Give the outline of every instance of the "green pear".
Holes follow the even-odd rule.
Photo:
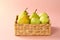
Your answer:
[[[31,20],[31,24],[40,24],[40,20],[37,18],[32,18]]]
[[[33,24],[39,24],[40,22],[39,18],[40,18],[37,14],[36,12],[37,10],[36,8],[35,13],[34,11],[30,17],[30,23]]]
[[[46,24],[49,23],[49,18],[45,17],[40,17],[40,21],[42,24]]]
[[[45,17],[48,17],[49,19],[49,17],[46,12],[43,12],[38,16],[43,17],[41,16]]]
[[[34,18],[41,18],[37,15],[36,11],[38,10],[36,9],[29,18],[31,19]]]
[[[17,23],[20,24],[29,24],[29,20],[28,11],[27,13],[26,9],[21,13],[22,14],[18,16],[18,18]]]

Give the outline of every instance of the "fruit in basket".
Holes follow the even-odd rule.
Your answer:
[[[29,24],[29,19],[28,12],[26,11],[28,9],[25,9],[25,11],[22,12],[18,17],[17,23],[20,24]]]
[[[42,24],[46,24],[49,23],[49,18],[45,17],[40,17],[40,21]]]
[[[30,17],[30,23],[33,24],[39,24],[40,22],[39,18],[40,18],[37,14],[36,12],[37,10],[36,8],[35,13],[34,11]]]
[[[18,15],[18,18],[21,18],[26,15],[28,16],[28,12],[26,10],[28,9],[26,8],[23,12]]]
[[[40,20],[37,18],[32,18],[31,20],[31,24],[40,24]]]
[[[38,16],[43,17],[41,16],[45,17],[49,17],[46,12],[43,12]]]
[[[34,18],[41,18],[37,15],[36,11],[38,10],[36,9],[29,18],[31,19]]]

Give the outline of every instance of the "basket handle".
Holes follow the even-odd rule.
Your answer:
[[[16,19],[15,23],[17,23],[18,18],[18,14],[16,17]]]

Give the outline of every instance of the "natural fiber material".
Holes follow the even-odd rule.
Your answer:
[[[23,36],[28,35],[51,35],[51,29],[50,24],[18,24],[17,21],[18,18],[16,18],[15,27],[15,35],[22,35],[20,36],[25,35]]]

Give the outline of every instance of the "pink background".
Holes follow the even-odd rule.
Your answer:
[[[60,38],[60,0],[0,0],[0,40],[41,40],[39,39],[44,40],[59,40]],[[30,13],[31,13],[36,9],[38,9],[37,13],[38,12],[39,15],[40,13],[41,12],[46,11],[50,17],[52,26],[52,35],[50,36],[15,36],[14,33],[14,26],[15,16],[24,10],[25,8],[29,8],[28,11]]]

